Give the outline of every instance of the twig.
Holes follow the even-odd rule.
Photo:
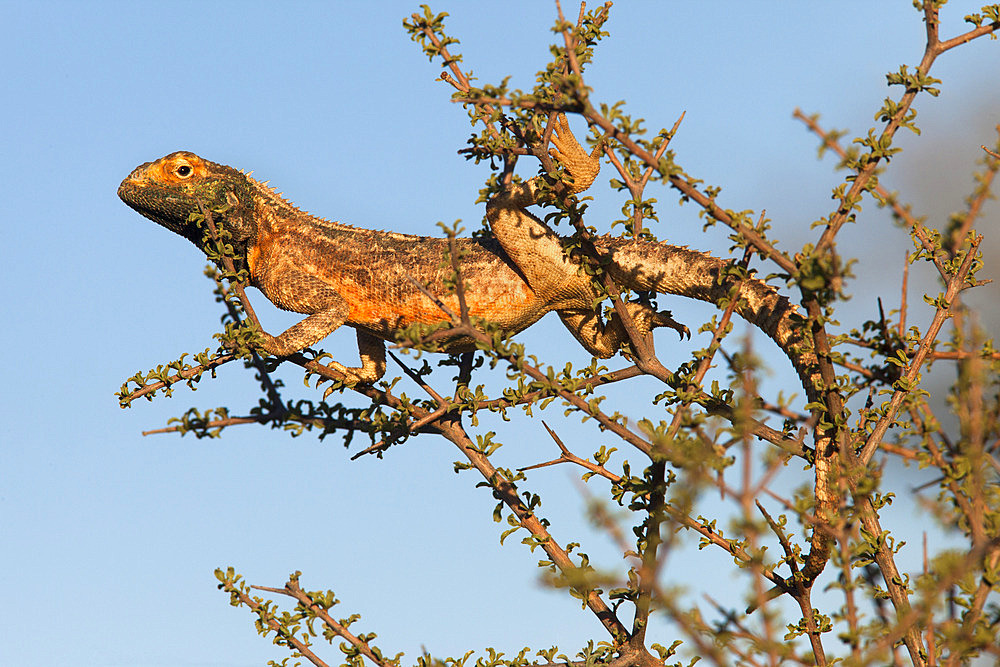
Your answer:
[[[387,667],[390,663],[373,653],[367,641],[363,641],[352,633],[343,625],[332,618],[325,607],[317,604],[299,585],[296,579],[290,579],[283,588],[276,588],[254,585],[250,587],[254,589],[289,596],[296,600],[302,608],[310,611],[326,625],[335,634],[348,642],[360,653],[380,667]]]
[[[239,357],[231,353],[225,353],[211,359],[207,362],[190,368],[182,370],[164,380],[145,385],[129,394],[125,398],[121,399],[122,403],[129,402],[161,389],[196,376],[232,361]]]
[[[934,245],[928,237],[923,224],[911,214],[910,210],[899,203],[897,197],[879,184],[874,188],[879,197],[889,205],[898,219],[902,220],[912,231],[938,270],[939,274],[945,279],[948,275],[947,269],[938,257]],[[807,116],[798,107],[793,113],[793,117],[805,123],[809,129],[819,137],[825,146],[833,151],[843,160],[848,156],[846,151],[831,133],[825,132],[814,118]]]
[[[587,459],[582,458],[569,451],[555,432],[542,420],[542,424],[552,438],[555,442],[561,453],[559,458],[549,461],[519,468],[518,471],[522,472],[530,470],[537,469],[566,462],[574,463],[590,471],[607,479],[613,483],[620,483],[621,477],[611,472],[604,467]]]
[[[322,660],[311,651],[306,644],[286,631],[281,624],[268,614],[265,609],[252,598],[239,589],[226,587],[226,590],[237,597],[245,605],[259,617],[262,624],[266,623],[267,627],[291,646],[304,657],[318,667],[328,667],[327,663]]]

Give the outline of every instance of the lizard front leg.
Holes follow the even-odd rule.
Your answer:
[[[264,348],[267,352],[275,356],[288,356],[317,343],[338,328],[343,322],[343,318],[338,314],[327,311],[311,315],[276,337],[263,331],[262,333],[265,339]],[[336,361],[329,361],[328,367],[341,373],[350,381],[370,384],[381,378],[386,371],[386,353],[384,341],[370,334],[357,330],[357,338],[361,367],[347,367]]]
[[[288,356],[317,343],[344,324],[349,314],[349,304],[339,293],[318,279],[308,275],[300,275],[292,287],[283,289],[279,286],[265,284],[262,291],[278,307],[286,310],[314,312],[276,337],[263,331],[265,351],[276,356]],[[358,330],[357,337],[361,367],[347,367],[335,361],[328,362],[327,366],[345,376],[350,382],[373,383],[384,375],[386,367],[384,342],[375,336]]]

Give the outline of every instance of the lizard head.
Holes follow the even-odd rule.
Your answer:
[[[152,162],[145,163],[137,167],[123,180],[118,189],[118,196],[130,207],[149,219],[203,247],[204,230],[192,220],[192,214],[211,212],[216,225],[228,231],[235,242],[239,243],[254,237],[253,215],[253,201],[250,182],[245,174],[230,167],[205,160],[190,152],[178,151]]]

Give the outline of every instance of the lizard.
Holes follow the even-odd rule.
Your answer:
[[[279,308],[308,316],[277,336],[263,331],[263,348],[272,355],[287,356],[316,344],[342,325],[356,329],[361,366],[347,367],[334,360],[327,365],[350,381],[373,384],[386,371],[386,341],[395,341],[397,333],[416,323],[433,325],[452,321],[429,294],[436,295],[453,313],[459,310],[458,298],[447,285],[454,274],[448,263],[449,240],[355,227],[311,215],[241,170],[209,161],[183,150],[137,166],[121,183],[117,194],[130,208],[206,250],[210,241],[195,220],[207,210],[227,234],[253,285]],[[504,187],[487,202],[486,215],[493,237],[453,239],[459,253],[467,307],[471,320],[489,322],[511,335],[519,333],[553,310],[580,344],[597,358],[611,358],[630,340],[617,311],[604,321],[595,309],[598,292],[578,257],[566,252],[566,241],[526,208],[541,203],[545,174]],[[591,240],[601,263],[616,285],[635,291],[677,295],[717,304],[731,296],[731,286],[723,277],[728,261],[681,246],[604,235]],[[822,403],[822,379],[806,321],[789,299],[761,280],[750,276],[739,280],[736,313],[770,337],[793,363],[810,404]],[[590,155],[578,144],[562,114],[556,116],[550,153],[570,175],[569,195],[587,190],[600,172],[599,146]],[[827,429],[817,427],[815,448],[816,496],[819,515],[828,520],[837,504],[830,482],[837,450]],[[640,336],[648,337],[656,327],[684,328],[646,303],[629,301],[624,304]],[[830,550],[830,537],[816,529],[802,575],[810,584],[824,568]],[[472,339],[460,335],[444,344],[442,351],[454,353],[475,349]]]
[[[206,250],[208,239],[193,219],[206,209],[229,235],[237,257],[244,260],[251,281],[276,307],[308,316],[279,335],[263,332],[263,348],[272,355],[285,357],[315,344],[345,324],[356,330],[361,366],[351,368],[332,360],[328,365],[350,380],[371,384],[385,374],[385,341],[395,341],[396,333],[416,323],[431,325],[451,320],[426,293],[436,294],[453,313],[458,311],[457,297],[445,286],[452,273],[446,261],[449,240],[355,227],[317,217],[299,209],[270,186],[237,169],[204,159],[191,152],[179,151],[137,166],[121,183],[117,194],[130,208]],[[543,175],[507,186],[487,201],[486,214],[493,237],[454,239],[461,257],[461,271],[469,315],[511,334],[522,331],[553,310],[586,351],[601,359],[613,357],[628,340],[627,330],[616,312],[604,321],[594,307],[597,290],[577,259],[565,251],[565,240],[526,208],[540,202]],[[729,295],[730,287],[719,280],[727,261],[681,246],[600,235],[592,241],[614,283],[635,291],[677,295],[715,303]],[[809,392],[817,375],[814,356],[802,348],[801,319],[790,301],[760,279],[748,278],[740,282],[738,313],[773,339],[790,358]],[[570,195],[589,189],[600,170],[599,147],[589,154],[575,139],[564,116],[556,116],[550,152],[571,176]],[[656,327],[685,328],[644,302],[624,303],[640,335],[647,336]],[[442,350],[451,354],[475,348],[468,336],[447,341]]]

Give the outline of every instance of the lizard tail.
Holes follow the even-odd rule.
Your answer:
[[[634,241],[627,241],[604,237],[595,244],[610,260],[606,270],[618,285],[637,291],[649,291],[696,299],[716,304],[730,296],[733,283],[731,278],[722,284],[720,277],[729,262],[683,247]],[[795,367],[810,403],[822,403],[820,371],[807,321],[787,298],[759,279],[747,278],[741,283],[736,312],[744,319],[761,330],[779,346]],[[815,435],[816,497],[818,518],[824,522],[831,521],[838,503],[833,484],[833,474],[836,452],[830,428],[818,426]],[[809,585],[820,574],[829,556],[830,538],[820,527],[814,527],[811,552],[806,559],[802,573]]]
[[[619,241],[615,239],[601,239],[598,248],[607,252],[610,260],[607,270],[616,283],[636,291],[649,291],[691,298],[715,304],[729,297],[733,284],[731,280],[722,283],[720,277],[728,262],[684,247],[635,241]],[[815,355],[805,348],[808,337],[804,335],[805,320],[787,298],[759,279],[747,278],[741,285],[737,313],[774,340],[789,358],[802,378],[810,400],[816,398],[813,394],[818,371]]]

